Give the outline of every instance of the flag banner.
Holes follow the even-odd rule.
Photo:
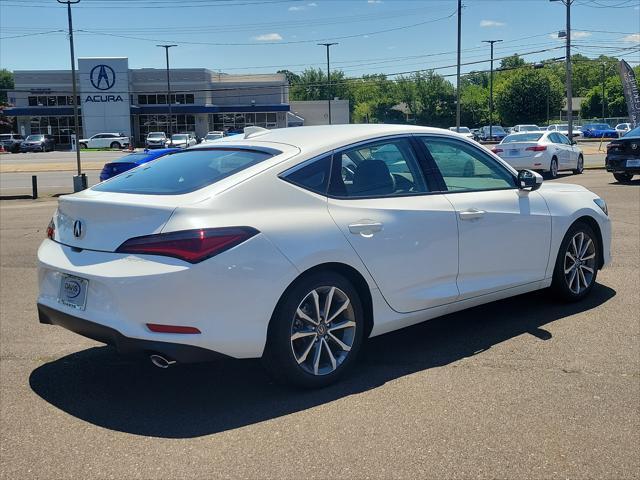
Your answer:
[[[624,95],[628,110],[630,121],[633,125],[635,127],[640,125],[640,93],[634,71],[625,60],[621,60],[619,66],[620,72]]]

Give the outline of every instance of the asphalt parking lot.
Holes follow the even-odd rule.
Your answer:
[[[578,304],[560,304],[540,291],[454,314],[370,340],[353,375],[339,384],[319,391],[297,391],[273,384],[256,361],[226,361],[161,370],[117,356],[111,349],[56,327],[37,324],[35,254],[55,207],[55,199],[2,201],[0,209],[0,478],[473,478],[588,478],[627,479],[640,477],[640,201],[640,180],[623,186],[602,170],[591,170],[580,176],[565,176],[558,181],[583,184],[607,200],[613,223],[613,263],[601,272],[591,296]],[[141,302],[154,301],[152,290]]]

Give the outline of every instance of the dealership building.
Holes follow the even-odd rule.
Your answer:
[[[289,102],[289,89],[285,74],[234,75],[219,73],[204,68],[170,69],[172,124],[172,132],[194,132],[200,137],[213,130],[236,130],[252,125],[268,128],[279,128],[304,124],[304,119],[292,112]],[[137,143],[141,143],[149,131],[169,131],[166,69],[129,69],[127,58],[79,58],[77,73],[78,97],[80,109],[80,138],[103,132],[121,132],[134,138]],[[14,71],[14,91],[9,92],[9,103],[14,106],[4,110],[4,114],[16,118],[17,132],[23,134],[46,133],[54,136],[58,145],[71,144],[70,136],[74,131],[73,102],[71,72],[67,70],[46,70],[42,71]]]

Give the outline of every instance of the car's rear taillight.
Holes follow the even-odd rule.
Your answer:
[[[503,149],[499,148],[495,148],[495,146],[491,151],[496,154],[504,152],[503,151]]]
[[[547,150],[547,147],[543,145],[538,145],[534,146],[531,146],[526,148],[527,151],[537,151],[535,152],[543,151]]]
[[[49,223],[46,230],[46,234],[47,238],[53,240],[55,235],[55,224],[52,217]]]
[[[249,227],[227,227],[223,228],[196,229],[158,234],[132,238],[124,242],[115,252],[122,253],[156,255],[174,257],[192,263],[197,263],[223,252],[240,244],[259,233],[256,229]]]

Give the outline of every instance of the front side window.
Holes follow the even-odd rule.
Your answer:
[[[495,190],[499,189],[516,188],[516,183],[512,174],[505,168],[487,154],[468,144],[451,139],[423,137],[421,139],[434,160],[442,176],[448,191]]]
[[[377,142],[339,152],[334,155],[331,183],[329,193],[334,196],[343,197],[380,197],[399,196],[424,193],[428,190],[412,148],[408,140],[404,139],[397,139]]]

